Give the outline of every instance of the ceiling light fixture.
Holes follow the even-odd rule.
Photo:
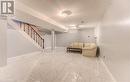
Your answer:
[[[77,29],[77,27],[75,26],[71,27],[69,28],[71,29]]]
[[[77,26],[75,25],[69,25],[69,29],[77,29]]]
[[[65,10],[61,11],[59,15],[62,17],[66,17],[71,15],[73,13],[69,10]]]
[[[69,27],[76,27],[76,25],[72,24],[74,25],[69,25]]]

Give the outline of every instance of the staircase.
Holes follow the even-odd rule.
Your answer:
[[[42,36],[38,33],[38,29],[37,26],[27,23],[21,22],[19,22],[19,26],[21,31],[25,32],[29,37],[30,35],[30,39],[31,37],[43,50],[44,48],[44,40]]]

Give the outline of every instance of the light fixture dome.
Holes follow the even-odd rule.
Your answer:
[[[61,10],[60,16],[64,17],[69,16],[73,13],[69,10],[63,10],[62,12]]]

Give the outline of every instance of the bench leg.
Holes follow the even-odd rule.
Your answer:
[[[68,47],[67,50],[68,53],[70,51]]]

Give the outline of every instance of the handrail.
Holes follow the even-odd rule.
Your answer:
[[[28,23],[20,22],[20,29],[29,35],[38,45],[44,49],[44,40],[42,36],[32,27],[33,25],[36,29],[38,27],[34,25]]]

